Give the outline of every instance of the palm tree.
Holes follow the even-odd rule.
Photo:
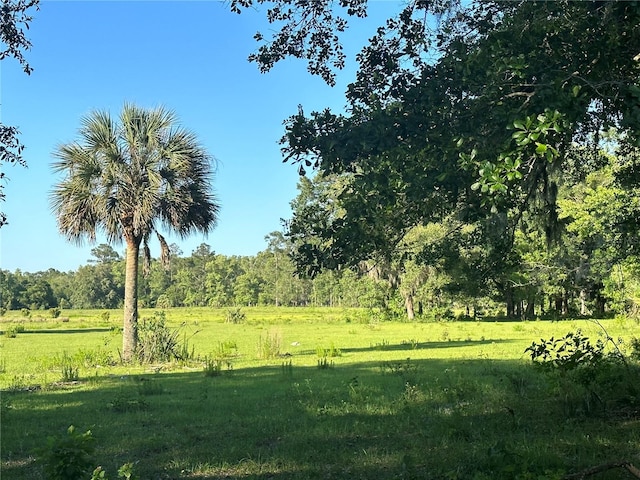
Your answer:
[[[207,233],[216,225],[219,209],[219,205],[211,187],[213,176],[212,159],[198,142],[194,134],[178,126],[176,116],[162,107],[149,110],[125,103],[118,122],[105,111],[94,111],[82,119],[78,141],[59,146],[55,152],[54,172],[64,174],[51,193],[51,206],[57,218],[59,230],[70,241],[81,244],[87,239],[94,243],[98,231],[104,232],[109,243],[126,242],[126,261],[123,340],[123,360],[130,361],[135,353],[138,340],[138,327],[137,294],[139,257],[141,245],[147,259],[149,255],[148,240],[155,232],[161,244],[163,258],[167,259],[168,247],[158,230],[159,226],[171,229],[184,237],[195,231]]]

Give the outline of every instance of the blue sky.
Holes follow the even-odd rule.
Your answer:
[[[177,243],[186,256],[204,241],[216,252],[227,255],[253,255],[267,247],[263,237],[272,231],[281,229],[280,219],[291,217],[289,202],[297,195],[297,167],[282,162],[278,141],[284,132],[282,122],[302,104],[307,112],[330,107],[336,111],[343,109],[345,86],[355,78],[355,54],[386,18],[399,10],[395,1],[371,1],[369,19],[354,23],[344,41],[350,61],[333,89],[306,72],[306,63],[291,59],[276,66],[270,73],[262,74],[246,58],[258,45],[252,38],[256,31],[269,32],[264,9],[233,15],[223,2],[116,1],[100,2],[43,0],[28,32],[34,47],[26,55],[34,71],[27,77],[12,58],[1,62],[1,121],[19,127],[28,168],[2,166],[10,180],[5,185],[6,201],[0,208],[9,216],[9,224],[0,229],[0,269],[34,272],[54,268],[65,272],[87,263],[93,245],[76,246],[60,235],[49,205],[49,193],[57,179],[51,172],[52,153],[58,145],[75,140],[81,117],[95,109],[118,113],[126,101],[146,107],[165,106],[175,111],[183,126],[194,131],[212,156],[219,162],[214,187],[222,207],[218,227],[206,237],[198,233],[185,240],[168,234],[167,241]],[[124,245],[113,245],[122,254]],[[152,255],[157,256],[157,248],[152,244]]]

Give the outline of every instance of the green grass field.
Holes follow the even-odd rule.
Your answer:
[[[50,436],[63,437],[71,424],[80,432],[91,431],[96,443],[95,466],[101,465],[113,479],[119,466],[132,461],[139,479],[398,479],[554,479],[620,459],[640,465],[640,400],[637,385],[637,363],[568,373],[547,373],[533,366],[525,348],[533,342],[580,330],[595,341],[607,332],[627,354],[633,337],[640,337],[640,326],[633,320],[572,321],[411,323],[378,321],[372,313],[362,310],[294,308],[246,308],[244,323],[226,323],[227,309],[168,309],[165,316],[194,357],[189,361],[138,366],[118,366],[120,311],[63,311],[62,319],[23,317],[11,311],[0,320],[4,335],[0,337],[1,434],[2,479],[45,479],[38,452]],[[231,368],[225,362],[218,375],[204,374],[209,360],[223,353]],[[593,478],[626,478],[623,470],[614,468]],[[65,365],[74,367],[77,380],[69,381]],[[154,311],[141,311],[142,318],[153,316]]]

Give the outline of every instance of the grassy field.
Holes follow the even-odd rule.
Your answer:
[[[71,424],[80,432],[91,430],[96,446],[95,461],[114,479],[119,466],[132,461],[139,479],[554,479],[610,462],[624,460],[640,465],[640,405],[637,362],[564,372],[535,369],[524,349],[533,343],[580,329],[593,343],[607,332],[627,354],[633,337],[640,337],[640,326],[633,320],[572,321],[407,323],[379,321],[374,314],[363,310],[292,308],[245,308],[243,323],[227,323],[228,309],[167,309],[166,318],[193,357],[189,361],[124,367],[117,362],[121,340],[119,311],[64,311],[59,319],[9,312],[0,321],[0,359],[2,479],[46,479],[38,458],[50,435],[62,439]],[[628,478],[622,469],[611,469],[593,478]],[[212,359],[223,359],[220,371],[212,367]],[[142,318],[154,317],[154,310],[140,312]]]

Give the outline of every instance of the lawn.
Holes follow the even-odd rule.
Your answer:
[[[632,337],[640,337],[639,323],[626,319],[516,322],[388,322],[365,310],[293,308],[243,308],[245,318],[239,324],[225,321],[232,310],[170,309],[164,314],[193,358],[188,361],[125,367],[113,362],[121,345],[119,311],[64,311],[61,319],[20,316],[20,312],[9,312],[0,322],[0,330],[16,333],[0,337],[2,405],[2,478],[21,480],[45,478],[39,458],[49,436],[64,438],[70,424],[82,433],[90,430],[96,446],[94,462],[116,479],[119,466],[132,461],[139,479],[348,479],[558,479],[597,465],[623,460],[640,465],[640,400],[637,387],[637,363],[548,372],[534,366],[525,350],[532,343],[580,330],[594,342],[608,333],[629,354]],[[593,478],[631,478],[621,469],[611,469]],[[140,312],[143,319],[155,316],[151,310]],[[216,369],[212,360],[225,358]]]

